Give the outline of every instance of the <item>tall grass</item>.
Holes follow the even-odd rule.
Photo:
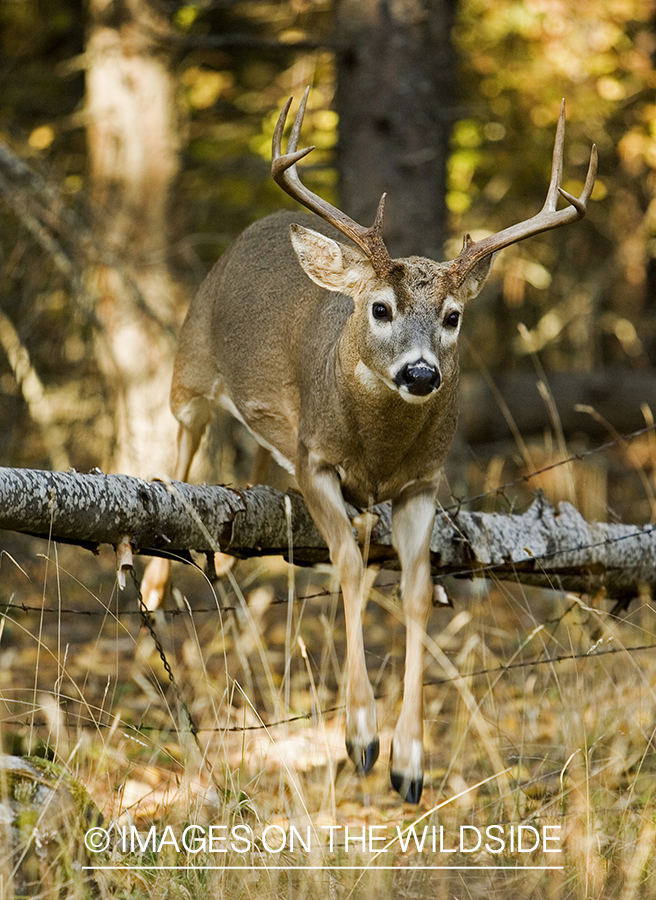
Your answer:
[[[643,596],[622,619],[610,617],[608,601],[479,580],[448,585],[455,610],[434,610],[426,640],[425,737],[428,770],[420,806],[405,805],[389,787],[386,761],[402,688],[404,632],[391,574],[379,573],[364,622],[369,668],[378,700],[382,757],[368,779],[357,778],[344,750],[341,685],[344,633],[341,603],[327,575],[295,570],[291,584],[287,567],[278,561],[241,563],[233,580],[213,587],[198,570],[177,569],[173,608],[155,615],[154,627],[184,703],[173,688],[160,654],[138,615],[135,589],[117,592],[111,552],[94,559],[84,552],[13,538],[0,563],[3,605],[0,681],[0,733],[4,752],[47,756],[86,787],[113,833],[109,850],[88,856],[100,896],[137,898],[350,897],[656,898],[655,853],[656,618],[651,598]],[[527,853],[528,838],[546,831],[553,842]],[[77,897],[85,890],[73,879],[59,896]],[[11,852],[0,846],[1,865],[10,866]],[[522,850],[515,843],[520,825],[526,840]],[[140,838],[120,843],[133,827]],[[214,846],[202,843],[213,825]]]

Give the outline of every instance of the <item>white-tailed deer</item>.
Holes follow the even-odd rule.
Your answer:
[[[423,640],[433,592],[429,554],[440,474],[456,428],[458,396],[458,335],[465,304],[481,290],[495,253],[512,243],[582,218],[596,178],[596,151],[593,146],[585,185],[578,199],[561,188],[564,134],[564,106],[558,123],[550,185],[543,209],[534,217],[475,243],[466,235],[461,253],[452,262],[440,263],[418,257],[391,259],[382,238],[384,194],[373,226],[366,229],[308,190],[299,179],[295,165],[314,148],[297,149],[307,96],[306,91],[283,155],[281,141],[291,98],[281,113],[273,140],[272,176],[285,191],[319,217],[287,212],[272,215],[248,228],[216,263],[191,305],[181,333],[171,392],[171,409],[180,423],[175,477],[184,481],[215,403],[225,406],[247,425],[259,443],[295,475],[309,509],[328,546],[343,592],[347,642],[346,736],[347,752],[361,773],[369,772],[379,753],[374,695],[366,670],[363,639],[364,563],[345,509],[345,499],[361,509],[387,499],[393,503],[393,542],[402,566],[401,591],[407,627],[404,694],[391,748],[391,782],[407,801],[418,803],[423,785]],[[560,196],[568,203],[557,211]]]

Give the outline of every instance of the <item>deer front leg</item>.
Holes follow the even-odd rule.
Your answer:
[[[345,507],[338,476],[333,468],[320,461],[313,461],[299,453],[297,478],[309,510],[329,549],[331,561],[337,571],[343,596],[345,616],[347,651],[346,726],[346,751],[360,774],[367,774],[373,766],[379,753],[374,695],[366,669],[362,627],[362,617],[366,603],[364,592],[364,568],[361,554],[353,535]]]
[[[390,770],[391,784],[410,803],[419,803],[423,785],[423,640],[432,598],[433,587],[430,575],[430,562],[429,549],[435,516],[436,490],[432,484],[423,489],[405,493],[394,501],[392,536],[402,567],[401,590],[406,623],[406,651],[404,689],[402,707],[392,741]]]

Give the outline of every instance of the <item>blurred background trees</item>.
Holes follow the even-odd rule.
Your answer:
[[[132,0],[128,4],[111,0],[89,0],[85,55],[86,96],[85,103],[90,206],[95,214],[94,230],[100,245],[110,251],[114,259],[100,262],[89,274],[89,288],[93,295],[101,332],[96,355],[106,381],[117,384],[115,415],[116,450],[112,463],[121,472],[166,471],[175,432],[162,387],[162,361],[170,357],[180,300],[169,266],[173,231],[169,224],[173,188],[180,169],[176,81],[171,48],[161,41],[169,29],[168,22],[148,0]]]
[[[445,197],[450,130],[458,113],[456,60],[451,37],[455,8],[452,0],[399,0],[389,3],[378,0],[339,0],[336,10],[333,44],[335,51],[335,105],[338,115],[339,141],[337,149],[340,204],[357,222],[372,223],[380,195],[387,191],[385,241],[393,256],[421,255],[440,259],[447,233]]]
[[[456,255],[465,230],[476,237],[524,218],[541,205],[549,175],[555,125],[562,96],[567,100],[566,189],[579,193],[592,141],[600,148],[600,177],[585,221],[509,249],[496,261],[494,279],[466,317],[463,436],[458,470],[451,477],[469,485],[493,485],[514,453],[520,467],[564,449],[564,438],[582,448],[613,426],[613,386],[634,378],[632,397],[618,402],[633,428],[648,420],[656,337],[656,143],[655,6],[648,0],[458,0],[86,0],[0,0],[0,463],[8,465],[91,468],[143,474],[170,469],[174,424],[166,406],[176,334],[189,298],[219,254],[249,222],[291,203],[269,178],[270,137],[284,99],[313,84],[303,141],[318,146],[303,173],[306,183],[368,225],[382,189],[390,191],[386,234],[393,252]],[[513,376],[517,422],[526,406],[544,409],[535,426],[544,455],[511,445],[499,457],[498,439],[513,436],[502,415],[475,435],[467,424],[500,407],[483,380],[503,387]],[[223,438],[213,438],[219,477],[230,481],[241,468],[243,441],[224,438],[239,427],[223,419]],[[604,512],[607,495],[595,480],[596,505]],[[575,403],[595,408],[569,416]],[[546,383],[544,397],[534,390],[538,379]],[[575,390],[562,400],[559,384]],[[640,464],[651,478],[649,455]]]

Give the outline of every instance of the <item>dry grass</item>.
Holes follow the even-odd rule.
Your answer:
[[[609,602],[482,581],[449,585],[455,609],[434,611],[427,639],[425,729],[428,774],[420,807],[407,806],[389,789],[386,758],[400,698],[405,633],[391,587],[375,586],[365,622],[369,669],[378,699],[382,757],[367,780],[358,779],[345,756],[340,688],[344,641],[342,606],[323,575],[296,570],[291,580],[280,562],[239,564],[234,583],[220,583],[217,594],[199,571],[177,570],[177,610],[156,616],[155,629],[198,733],[196,740],[152,639],[139,620],[135,588],[117,593],[110,552],[95,559],[79,549],[51,547],[12,537],[1,560],[2,602],[36,609],[6,611],[1,641],[0,728],[4,752],[46,754],[84,784],[102,811],[105,826],[137,827],[143,841],[153,825],[159,846],[94,856],[94,861],[131,867],[96,872],[97,889],[104,898],[317,897],[656,898],[654,859],[656,786],[653,738],[656,725],[656,657],[653,650],[630,649],[656,643],[656,615],[649,597],[635,603],[622,621],[608,616]],[[562,838],[549,845],[562,853],[520,852],[491,840],[502,832],[490,831],[477,852],[459,852],[460,826],[511,828],[522,825]],[[185,827],[208,828],[215,825],[216,846],[190,853],[180,844]],[[427,828],[422,851],[404,830],[414,822],[418,839]],[[471,827],[463,832],[469,848],[477,834]],[[74,882],[61,896],[81,896]]]

